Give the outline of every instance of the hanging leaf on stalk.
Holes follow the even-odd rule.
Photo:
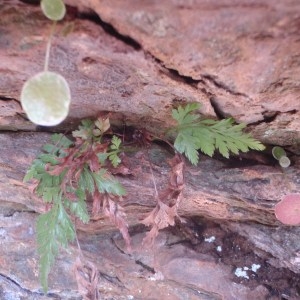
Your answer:
[[[31,121],[36,124],[44,126],[53,126],[62,122],[68,114],[71,98],[70,88],[64,77],[56,73],[47,71],[39,73],[29,79],[23,86],[21,94],[21,104],[29,119]]]
[[[42,0],[41,3],[41,8],[45,16],[51,20],[55,21],[59,21],[63,19],[65,15],[66,11],[66,8],[64,2],[61,0]]]

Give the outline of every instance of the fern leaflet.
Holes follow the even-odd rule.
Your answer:
[[[258,141],[253,138],[248,134],[241,131],[245,128],[244,124],[235,125],[233,118],[225,119],[220,121],[212,120],[202,120],[199,114],[195,114],[195,112],[200,106],[196,103],[186,104],[185,107],[180,106],[172,111],[172,117],[176,120],[178,124],[175,130],[177,134],[174,144],[175,149],[180,153],[184,153],[191,163],[196,165],[199,160],[198,149],[207,155],[212,156],[217,149],[223,157],[229,158],[230,152],[237,154],[241,151],[246,152],[251,149],[258,150],[263,150],[264,146]]]
[[[117,167],[120,164],[121,160],[118,155],[120,151],[119,149],[121,144],[121,140],[116,136],[113,136],[111,142],[110,148],[110,152],[108,153],[108,157],[111,162],[113,166],[113,167]]]
[[[58,254],[60,246],[66,247],[70,241],[74,240],[75,236],[75,232],[74,227],[71,221],[62,204],[61,199],[59,199],[53,206],[51,210],[47,213],[43,214],[38,217],[36,229],[37,229],[38,252],[40,256],[40,271],[39,269],[41,283],[44,291],[48,291],[48,277],[51,268],[54,263],[55,258]]]

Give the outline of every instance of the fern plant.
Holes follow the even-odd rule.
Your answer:
[[[46,204],[46,213],[39,216],[37,222],[37,240],[40,259],[40,281],[45,292],[48,288],[48,277],[50,270],[61,247],[65,247],[76,238],[76,229],[73,222],[74,218],[78,218],[81,222],[86,223],[90,220],[87,204],[87,195],[91,195],[93,200],[92,207],[92,217],[97,216],[101,210],[112,220],[122,233],[126,243],[130,245],[130,239],[123,211],[118,201],[127,193],[123,187],[110,172],[110,168],[116,168],[121,162],[119,155],[121,151],[121,141],[115,134],[109,139],[103,137],[109,132],[110,126],[109,118],[99,117],[96,121],[88,120],[83,120],[78,130],[72,132],[72,140],[61,134],[53,134],[52,142],[43,146],[43,152],[33,162],[23,181],[33,181],[36,194],[43,199]],[[198,149],[211,157],[217,149],[224,157],[228,158],[230,152],[236,154],[240,151],[246,152],[250,149],[261,150],[265,148],[261,143],[242,131],[245,125],[241,124],[235,125],[232,119],[218,121],[212,120],[204,120],[196,112],[200,104],[193,103],[173,109],[172,114],[178,125],[169,130],[176,133],[174,147],[176,151],[186,156],[194,166],[199,161]],[[168,187],[164,190],[156,193],[158,205],[142,223],[153,227],[148,236],[148,240],[153,240],[160,229],[170,225],[174,225],[178,207],[184,185],[183,178],[183,162],[181,156],[177,153],[171,162],[170,181]],[[148,146],[153,137],[143,129],[141,138]],[[168,219],[163,222],[164,217]]]
[[[199,109],[200,105],[197,103],[190,103],[184,107],[180,106],[176,109],[172,109],[172,116],[177,122],[177,126],[170,130],[176,132],[176,138],[174,144],[175,149],[180,153],[185,155],[193,165],[197,165],[199,160],[198,149],[207,155],[212,156],[217,149],[223,157],[229,158],[230,151],[231,152],[238,155],[239,151],[246,152],[251,149],[258,150],[263,150],[265,147],[258,141],[252,138],[249,134],[242,132],[246,125],[242,124],[235,125],[233,118],[226,119],[219,121],[208,119],[202,119],[200,115],[195,113]]]
[[[61,247],[65,247],[76,238],[76,230],[72,218],[78,218],[84,223],[89,222],[90,218],[87,207],[87,195],[91,194],[99,209],[94,209],[94,203],[92,213],[97,214],[101,206],[106,206],[109,198],[109,204],[117,206],[116,198],[125,195],[125,189],[112,175],[105,167],[109,160],[115,168],[121,161],[118,155],[120,151],[121,141],[118,137],[113,136],[110,142],[103,142],[103,136],[110,126],[108,118],[100,118],[95,122],[88,120],[83,120],[79,130],[73,132],[74,142],[61,134],[53,134],[51,143],[44,145],[43,152],[33,162],[24,178],[24,182],[32,180],[35,184],[35,191],[46,203],[46,213],[39,216],[36,224],[38,251],[40,258],[39,270],[41,283],[45,292],[48,288],[48,277],[50,270]],[[120,228],[123,234],[127,238],[126,224],[121,215],[114,215],[113,219]]]

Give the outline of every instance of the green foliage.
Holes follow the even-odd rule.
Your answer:
[[[71,100],[71,95],[69,85],[64,77],[54,72],[49,72],[48,68],[51,44],[51,39],[54,33],[56,21],[62,20],[65,15],[66,9],[63,0],[41,0],[41,9],[46,17],[53,21],[51,32],[48,41],[46,51],[44,71],[37,74],[28,79],[23,86],[22,89],[20,98],[23,110],[25,111],[29,120],[36,124],[44,126],[54,126],[59,124],[67,117]]]
[[[78,138],[80,138],[84,140],[88,140],[92,138],[94,136],[93,134],[93,130],[95,126],[94,122],[93,121],[89,119],[84,119],[86,120],[82,120],[81,125],[79,125],[79,129],[74,131],[73,132],[73,137]]]
[[[122,196],[126,194],[126,193],[122,185],[111,175],[104,169],[101,169],[100,171],[96,173],[92,173],[93,178],[96,186],[97,187],[99,192],[102,193],[107,193],[118,196]]]
[[[78,130],[73,132],[74,142],[61,134],[53,134],[51,143],[48,143],[43,146],[43,152],[34,161],[24,177],[24,181],[34,181],[36,194],[42,198],[47,205],[45,214],[40,215],[37,221],[37,236],[38,250],[40,258],[40,278],[43,289],[47,291],[48,287],[47,280],[50,270],[59,252],[60,247],[66,247],[68,243],[74,240],[76,234],[72,219],[77,218],[86,223],[90,221],[86,200],[88,194],[92,195],[95,201],[99,201],[99,195],[104,195],[109,194],[116,197],[120,197],[126,194],[125,190],[122,186],[104,165],[110,160],[113,166],[117,166],[121,161],[117,155],[120,151],[121,141],[118,137],[113,136],[110,143],[102,142],[104,131],[109,130],[109,121],[98,120],[94,122],[90,120],[83,120]],[[120,224],[124,224],[122,229],[126,233],[126,222],[115,217],[113,219]],[[102,161],[97,157],[103,154],[105,158]]]
[[[54,264],[55,258],[58,254],[60,246],[65,247],[68,245],[68,242],[73,241],[75,237],[75,229],[73,224],[63,205],[61,197],[59,197],[54,200],[55,202],[52,207],[50,211],[46,213],[39,216],[36,227],[37,231],[38,250],[40,257],[39,267],[41,284],[45,292],[48,290],[48,276],[52,265]]]
[[[79,181],[79,185],[83,191],[86,191],[92,194],[95,190],[95,186],[94,179],[91,173],[86,166],[82,171],[80,175]]]
[[[68,114],[71,97],[69,86],[65,78],[58,74],[53,72],[46,71],[37,74],[30,78],[24,85],[21,92],[21,100],[22,106],[28,117],[32,122],[39,125],[48,126],[56,125],[63,121]]]
[[[286,152],[282,147],[276,146],[272,148],[272,154],[275,159],[278,160],[279,163],[281,167],[286,168],[290,166],[291,162],[289,158],[287,156]]]
[[[200,150],[205,154],[212,156],[217,149],[223,157],[229,158],[230,152],[237,154],[241,151],[246,152],[250,149],[259,150],[263,150],[264,146],[258,141],[253,138],[248,134],[242,131],[246,126],[243,124],[234,125],[234,120],[230,118],[219,121],[211,120],[202,120],[199,114],[194,113],[200,107],[198,103],[192,103],[187,105],[184,107],[180,106],[176,109],[172,109],[172,117],[176,120],[178,124],[175,130],[177,134],[174,144],[175,149],[180,153],[184,153],[192,164],[196,165],[199,161],[198,150]]]
[[[110,150],[108,157],[114,167],[116,167],[120,164],[121,160],[119,156],[118,155],[120,151],[121,140],[116,136],[113,136],[111,142]]]
[[[56,21],[62,20],[64,17],[66,12],[66,8],[63,1],[61,0],[41,0],[41,8],[45,16],[51,20]]]
[[[108,117],[99,117],[96,121],[88,120],[83,120],[78,129],[72,133],[73,141],[62,134],[53,134],[51,143],[43,145],[43,152],[33,162],[23,181],[33,181],[35,193],[44,200],[47,212],[39,217],[37,223],[37,234],[38,250],[40,257],[40,277],[43,288],[46,292],[48,287],[47,281],[50,270],[61,247],[66,247],[76,236],[76,228],[72,221],[76,218],[86,224],[90,219],[86,201],[87,195],[91,195],[93,200],[91,212],[94,218],[101,211],[112,220],[121,232],[127,245],[130,245],[130,239],[122,208],[118,202],[126,193],[125,189],[112,174],[111,170],[128,174],[124,167],[116,168],[121,162],[119,155],[122,151],[121,139],[114,135],[111,138],[110,123]],[[172,115],[178,124],[173,130],[176,134],[174,146],[177,151],[185,154],[192,164],[198,164],[198,149],[211,157],[217,149],[224,157],[228,158],[230,152],[236,154],[240,151],[246,152],[250,149],[262,150],[264,146],[242,131],[246,125],[241,124],[235,125],[232,119],[218,121],[212,120],[203,120],[195,111],[200,107],[195,102],[184,107],[180,106],[172,111]],[[147,221],[147,225],[153,224],[152,238],[156,235],[160,227],[156,224],[157,220],[156,215],[159,215],[159,223],[167,226],[174,223],[174,218],[177,214],[177,205],[170,207],[160,200],[159,204]],[[172,163],[171,179],[168,189],[170,195],[181,193],[184,184],[183,179],[183,161],[177,153]],[[151,136],[144,130],[141,140],[149,143]]]

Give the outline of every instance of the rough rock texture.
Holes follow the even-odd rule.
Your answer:
[[[186,166],[184,174],[186,183],[179,209],[179,214],[186,217],[197,215],[202,215],[209,218],[239,221],[255,221],[262,224],[275,225],[281,224],[275,218],[273,207],[285,194],[300,191],[300,175],[299,160],[296,161],[294,166],[283,172],[280,167],[255,164],[250,160],[238,161],[236,166],[233,161],[219,161],[202,156],[198,167]],[[31,162],[39,152],[42,145],[49,141],[50,135],[46,133],[21,133],[9,134],[0,134],[0,142],[2,146],[2,154],[0,158],[0,200],[4,201],[5,209],[8,209],[8,203],[23,205],[28,209],[40,212],[44,211],[44,203],[33,196],[26,185],[22,183],[22,179]],[[124,200],[124,204],[131,224],[136,224],[138,220],[151,210],[155,206],[154,189],[148,157],[147,151],[142,149],[126,159],[126,164],[134,175],[119,179],[125,187],[128,193]],[[167,162],[172,156],[168,151],[158,146],[154,146],[148,151],[158,190],[162,190],[168,183],[168,174],[170,167]],[[104,222],[99,222],[90,229],[94,232],[103,230]],[[14,149],[21,149],[16,152]]]
[[[111,233],[112,225],[105,217],[88,225],[79,225],[80,233],[79,237],[85,256],[97,266],[100,276],[97,286],[103,299],[271,299],[272,294],[285,299],[296,299],[300,284],[299,229],[282,226],[274,217],[273,207],[285,194],[300,191],[300,159],[299,77],[300,72],[299,11],[299,0],[279,2],[274,0],[248,1],[223,0],[219,1],[127,1],[85,0],[80,8],[96,12],[100,18],[80,15],[71,6],[65,21],[59,23],[51,54],[50,69],[64,75],[70,84],[72,92],[72,104],[69,117],[62,125],[46,130],[59,131],[74,128],[81,118],[95,116],[102,111],[111,111],[113,124],[142,126],[154,132],[160,132],[171,124],[170,110],[182,102],[197,101],[202,104],[201,113],[211,117],[231,116],[248,123],[253,134],[267,144],[276,144],[288,147],[293,165],[285,171],[281,170],[268,153],[240,156],[227,161],[202,157],[198,167],[186,167],[185,173],[186,185],[178,212],[188,223],[192,217],[201,215],[218,221],[221,229],[209,228],[205,231],[182,224],[183,240],[179,233],[163,232],[156,241],[153,249],[139,249],[143,235],[140,229],[132,232],[134,253],[126,254],[123,243],[118,234]],[[73,266],[78,254],[75,247],[61,254],[50,278],[50,292],[47,297],[42,294],[37,276],[38,272],[34,225],[37,214],[44,211],[44,203],[32,195],[22,179],[30,163],[50,136],[27,120],[21,109],[19,98],[22,85],[30,76],[42,70],[47,37],[50,26],[38,7],[27,5],[16,0],[3,0],[0,5],[0,146],[0,299],[81,299],[74,277]],[[135,176],[120,179],[129,193],[123,202],[129,224],[135,226],[155,205],[153,183],[149,170],[148,156],[142,149],[128,159]],[[149,151],[158,188],[162,189],[167,183],[169,152],[159,146],[153,146]],[[249,279],[235,280],[234,267],[240,267],[245,253],[249,264],[260,262],[265,269],[265,278],[252,272]],[[221,255],[212,242],[210,249],[203,241],[203,236],[217,233],[227,252]],[[237,263],[237,241],[243,241],[244,246]],[[279,284],[266,273],[276,274]],[[80,5],[80,1],[67,0],[69,4]],[[72,26],[73,30],[64,37],[64,31]],[[107,25],[103,21],[112,25],[117,31]]]
[[[101,299],[178,299],[227,299],[263,299],[269,293],[263,285],[252,289],[232,281],[233,276],[231,268],[217,263],[207,255],[200,254],[178,243],[178,237],[167,234],[161,233],[152,249],[139,249],[143,237],[140,233],[133,236],[133,245],[136,250],[133,254],[129,255],[122,251],[122,242],[118,236],[98,236],[94,235],[88,236],[79,236],[83,253],[97,266],[100,272],[99,288],[101,295]],[[0,218],[1,231],[0,238],[1,263],[0,268],[0,294],[2,300],[15,299],[60,299],[77,300],[81,299],[73,276],[74,264],[78,251],[74,246],[70,247],[69,253],[64,252],[60,255],[49,279],[51,290],[48,297],[43,296],[37,281],[38,268],[37,263],[36,247],[34,235],[34,215],[29,213],[16,213],[12,215]],[[213,277],[215,282],[210,282]],[[18,258],[22,250],[21,258]]]
[[[59,25],[60,35],[54,39],[50,60],[50,69],[60,73],[68,80],[72,93],[72,103],[69,117],[64,126],[71,127],[72,123],[86,117],[95,116],[102,111],[110,111],[114,112],[119,124],[141,124],[153,129],[167,125],[173,103],[193,101],[201,101],[203,113],[214,116],[214,112],[208,100],[203,92],[199,91],[179,80],[172,80],[171,75],[165,74],[151,60],[147,60],[143,51],[137,50],[112,36],[108,35],[99,25],[86,20],[74,19],[71,14],[64,23]],[[39,8],[34,8],[20,4],[14,6],[2,5],[2,17],[0,23],[1,32],[0,63],[0,103],[1,107],[0,126],[1,130],[31,130],[35,128],[24,118],[18,101],[23,83],[31,76],[43,70],[43,65],[46,42],[51,24],[43,16]],[[61,35],[64,27],[71,22],[75,29],[65,37]]]
[[[299,91],[300,73],[299,55],[300,51],[300,42],[298,36],[300,26],[299,19],[299,1],[295,0],[280,2],[273,0],[234,1],[230,0],[219,0],[207,1],[203,0],[187,1],[178,0],[170,1],[132,1],[89,0],[81,2],[86,6],[93,9],[106,22],[114,26],[122,34],[131,37],[169,69],[176,70],[180,75],[193,79],[197,90],[204,92],[218,114],[222,116],[232,116],[238,120],[248,123],[263,122],[255,131],[267,143],[290,145],[299,144],[300,95]],[[67,0],[74,4],[78,1]],[[286,137],[283,143],[282,136]]]
[[[255,165],[238,168],[227,163],[203,157],[200,163],[201,169],[186,167],[186,185],[178,214],[185,219],[198,214],[214,220],[254,221],[257,223],[223,223],[224,230],[234,232],[246,237],[252,244],[252,248],[258,257],[262,257],[267,263],[277,267],[288,269],[300,275],[299,250],[299,228],[281,227],[274,217],[273,206],[286,192],[299,190],[299,166],[291,167],[285,175],[279,168],[269,166]],[[171,299],[247,299],[247,295],[251,295],[252,299],[264,299],[268,293],[264,286],[257,285],[250,288],[246,286],[233,284],[233,274],[232,267],[216,263],[216,259],[189,250],[179,237],[174,239],[169,235],[163,237],[170,242],[156,241],[155,251],[149,250],[146,255],[142,249],[137,250],[135,258],[125,254],[126,250],[122,250],[124,242],[118,238],[118,248],[110,243],[113,226],[105,216],[87,225],[77,224],[78,229],[85,233],[80,239],[82,249],[86,249],[86,255],[93,263],[97,262],[97,266],[102,275],[99,286],[102,295],[114,296],[118,299],[126,299],[124,290],[135,299],[152,299],[149,295],[156,295],[155,300],[169,293]],[[49,140],[49,133],[7,133],[0,135],[0,143],[2,147],[2,154],[0,158],[0,185],[1,247],[0,251],[3,260],[0,281],[4,293],[16,293],[19,288],[22,294],[35,295],[36,299],[43,299],[37,277],[37,259],[34,230],[35,212],[43,212],[46,206],[31,193],[22,181],[25,172],[42,145]],[[134,177],[120,178],[128,193],[123,203],[129,224],[136,225],[155,207],[154,189],[146,153],[142,149],[128,159],[128,165],[135,173]],[[72,271],[72,264],[76,260],[77,252],[74,248],[70,253],[65,253],[58,261],[50,278],[50,293],[54,298],[58,295],[64,299],[81,299],[72,296],[77,290]],[[170,155],[166,150],[157,146],[149,150],[152,166],[159,190],[167,184],[167,174],[170,168],[166,162]],[[133,235],[133,249],[138,249],[143,235]],[[195,231],[191,240],[202,240],[203,236]],[[148,265],[146,274],[140,275],[140,265]],[[115,261],[120,255],[119,251],[124,252],[125,262]],[[98,261],[96,257],[107,258],[108,262]],[[6,280],[12,285],[11,289],[6,287]],[[155,270],[153,274],[148,274],[149,268]],[[21,263],[16,258],[22,255]],[[22,263],[22,272],[17,271]],[[152,280],[158,280],[159,284],[154,284]],[[12,252],[15,260],[10,260]],[[143,286],[143,291],[139,291],[139,286]],[[216,285],[211,284],[212,277]],[[13,149],[20,149],[16,154]],[[274,225],[269,227],[261,224]]]
[[[98,26],[89,22],[74,20],[74,30],[66,37],[60,36],[55,40],[50,64],[52,69],[57,71],[66,77],[71,84],[73,99],[69,121],[91,115],[95,115],[98,111],[107,110],[122,113],[125,122],[137,124],[142,123],[153,130],[158,130],[159,126],[168,124],[171,107],[179,101],[198,101],[202,103],[202,112],[207,115],[232,116],[238,120],[250,123],[262,123],[253,128],[253,133],[264,142],[292,147],[298,153],[300,135],[299,130],[299,65],[298,14],[299,4],[297,0],[279,3],[275,0],[267,1],[198,1],[183,2],[179,1],[149,2],[84,0],[84,5],[96,11],[102,20],[111,24],[123,35],[128,36],[141,45],[142,49],[138,50],[108,35]],[[42,69],[45,43],[49,25],[38,9],[17,4],[13,7],[2,4],[2,12],[8,11],[1,20],[2,28],[0,53],[2,58],[0,70],[5,73],[5,78],[0,80],[0,93],[4,113],[1,128],[6,129],[32,129],[32,125],[20,117],[20,109],[17,102],[22,84],[27,78]],[[152,60],[144,56],[147,52],[154,56]],[[18,21],[17,25],[11,22],[12,18]],[[162,63],[153,62],[154,58]],[[79,4],[69,0],[68,3]]]

